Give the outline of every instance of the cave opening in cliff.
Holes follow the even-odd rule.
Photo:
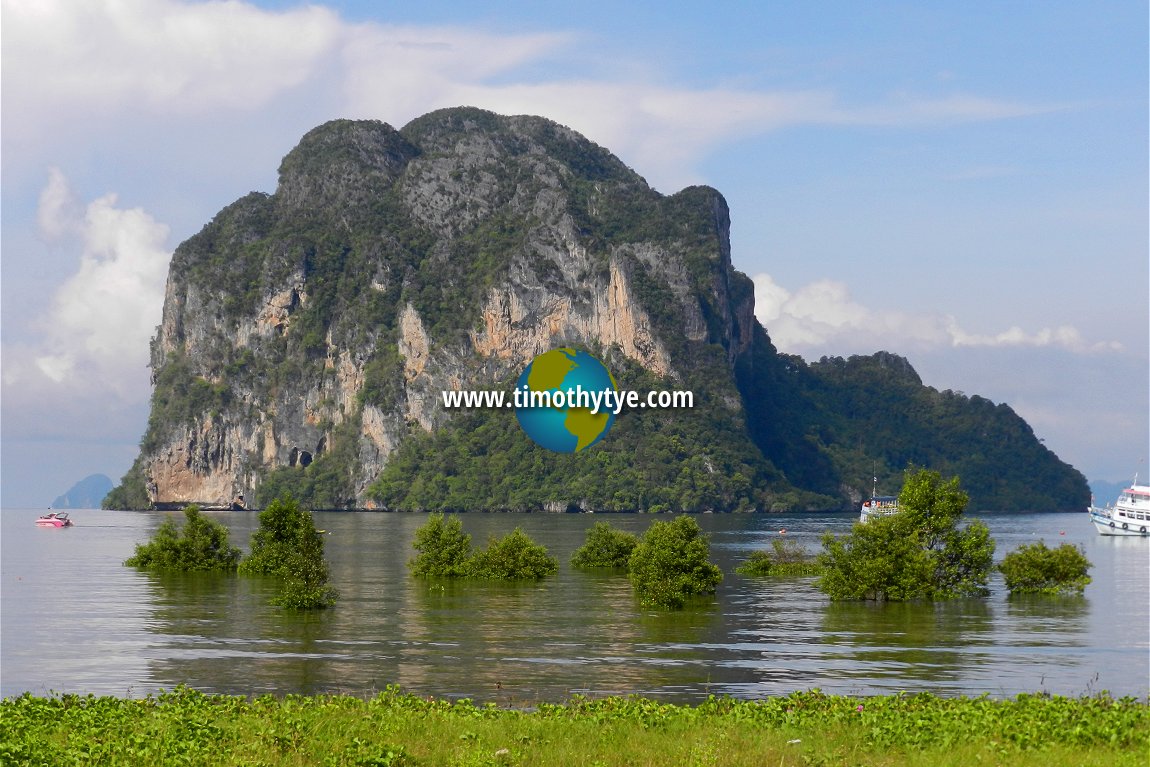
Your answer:
[[[297,447],[293,447],[289,455],[288,464],[292,467],[298,466],[305,468],[313,462],[313,455],[309,451],[301,450]]]

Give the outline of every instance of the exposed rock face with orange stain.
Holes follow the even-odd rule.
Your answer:
[[[492,290],[482,312],[482,330],[472,332],[471,337],[475,350],[482,355],[499,359],[523,367],[534,357],[555,347],[555,339],[572,338],[593,342],[603,348],[618,347],[622,354],[662,377],[674,377],[670,357],[655,335],[648,314],[635,298],[618,259],[610,260],[607,284],[591,292],[591,301],[579,302],[567,295],[558,296],[536,291],[520,291],[516,285]]]

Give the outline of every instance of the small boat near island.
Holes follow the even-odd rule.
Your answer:
[[[1150,486],[1137,484],[1137,475],[1134,482],[1121,492],[1114,505],[1101,508],[1093,505],[1087,509],[1091,520],[1100,534],[1106,536],[1129,536],[1150,537]]]
[[[41,516],[36,520],[35,524],[40,527],[68,527],[74,525],[67,512],[52,512]]]

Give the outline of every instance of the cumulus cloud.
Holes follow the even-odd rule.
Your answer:
[[[756,315],[780,350],[791,353],[809,353],[911,348],[918,350],[969,347],[1052,347],[1078,353],[1122,350],[1121,344],[1114,341],[1088,342],[1075,327],[1065,325],[1028,332],[1016,326],[994,334],[979,334],[965,331],[951,315],[904,312],[890,305],[887,298],[880,304],[856,301],[843,282],[822,279],[792,291],[778,284],[768,273],[754,276]]]
[[[221,1],[191,4],[169,0],[128,0],[112,3],[78,3],[67,0],[4,0],[3,68],[10,76],[15,65],[25,74],[5,79],[5,97],[36,113],[62,103],[78,108],[130,106],[189,111],[222,108],[257,108],[278,91],[295,86],[313,73],[318,60],[336,42],[342,25],[334,11],[317,6],[307,6],[283,12],[268,12],[243,2]]]
[[[139,383],[148,358],[149,339],[160,319],[164,285],[171,252],[165,247],[169,229],[140,208],[118,208],[116,195],[110,193],[82,207],[74,198],[61,171],[54,169],[42,194],[38,219],[44,234],[56,237],[67,236],[80,250],[79,268],[54,294],[41,324],[44,331],[42,344],[30,355],[38,372],[54,383],[109,387],[114,393],[139,396]],[[20,372],[18,356],[16,375]]]
[[[565,123],[615,151],[668,192],[699,180],[694,169],[702,157],[724,141],[799,124],[887,125],[933,125],[1017,117],[1051,109],[1046,105],[1023,104],[964,94],[930,97],[895,94],[876,104],[847,104],[832,90],[808,90],[669,87],[633,74],[634,68],[618,67],[625,74],[615,78],[580,76],[579,38],[567,32],[497,33],[461,28],[350,22],[324,6],[303,6],[284,11],[265,10],[237,0],[191,3],[168,0],[127,0],[115,3],[76,3],[65,0],[4,0],[3,55],[5,106],[23,116],[14,134],[19,142],[34,141],[41,129],[66,130],[70,119],[99,112],[124,115],[150,113],[204,116],[217,112],[250,112],[287,93],[295,93],[297,111],[315,109],[315,123],[335,116],[372,117],[400,124],[431,109],[466,104],[506,113],[540,114]],[[564,57],[570,74],[560,77],[539,76],[539,65]]]

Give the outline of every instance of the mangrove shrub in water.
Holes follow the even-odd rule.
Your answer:
[[[1040,593],[1045,594],[1080,594],[1091,579],[1087,573],[1092,566],[1082,550],[1073,545],[1065,543],[1054,549],[1048,548],[1042,540],[1035,543],[1022,545],[1006,555],[997,568],[1003,573],[1007,587],[1012,594]]]
[[[243,573],[271,575],[282,578],[284,583],[279,595],[272,600],[273,604],[299,609],[316,609],[331,606],[339,596],[328,584],[329,570],[323,552],[323,539],[315,527],[312,515],[290,496],[282,496],[271,503],[259,514],[260,528],[252,535],[251,552],[240,564],[239,569]]]
[[[526,580],[539,579],[558,572],[558,560],[550,555],[544,547],[536,543],[517,526],[512,532],[501,538],[490,540],[487,548],[475,553],[468,563],[467,571],[468,577],[497,580]]]
[[[746,562],[737,568],[736,572],[744,575],[759,576],[808,576],[821,574],[822,569],[813,556],[806,551],[803,546],[796,541],[790,541],[780,538],[772,541],[771,550],[753,552]]]
[[[460,519],[456,515],[446,519],[442,513],[433,513],[425,524],[417,530],[413,546],[418,553],[408,564],[413,574],[420,576],[449,577],[461,577],[467,575],[467,566],[472,553],[471,536],[463,531]]]
[[[657,521],[647,530],[633,551],[628,562],[629,576],[636,594],[642,603],[670,607],[681,607],[689,596],[714,593],[723,576],[720,569],[709,561],[709,546],[696,521],[688,516],[680,516],[669,522]]]
[[[984,596],[987,592],[986,585],[993,563],[994,543],[985,524],[974,520],[961,529],[958,525],[969,498],[960,488],[956,477],[944,482],[937,471],[918,470],[908,473],[899,497],[899,513],[855,525],[849,535],[839,538],[828,532],[823,539],[824,552],[818,558],[825,570],[817,585],[834,600],[880,600],[943,599],[967,596]]]
[[[329,568],[324,556],[322,535],[314,530],[311,535],[302,535],[293,550],[288,554],[283,570],[284,583],[279,594],[271,600],[273,604],[291,609],[322,609],[334,604],[338,598],[338,592],[329,585]]]
[[[239,549],[228,544],[229,531],[221,524],[205,517],[196,505],[190,505],[184,509],[185,523],[181,529],[170,516],[163,521],[150,541],[145,544],[137,544],[134,555],[124,562],[126,566],[165,571],[234,571],[242,555]]]
[[[638,542],[638,538],[632,534],[613,527],[609,522],[596,522],[587,532],[584,544],[572,555],[571,564],[577,568],[626,568],[630,557]]]
[[[525,580],[538,579],[557,572],[559,562],[519,528],[500,539],[491,538],[486,549],[472,552],[471,536],[463,531],[460,517],[445,518],[442,513],[433,513],[425,524],[417,530],[413,546],[418,553],[408,564],[414,575],[440,577],[464,577],[499,580]]]

